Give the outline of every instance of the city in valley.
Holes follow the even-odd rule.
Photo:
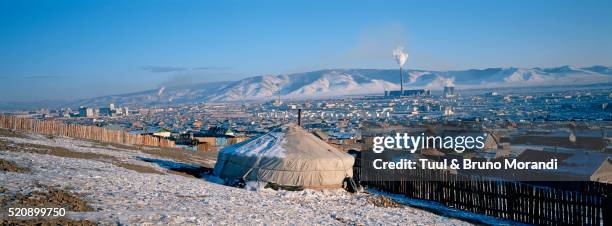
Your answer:
[[[590,161],[603,161],[600,156],[608,156],[612,147],[609,123],[612,118],[612,108],[609,104],[612,97],[611,88],[606,85],[590,87],[547,87],[475,90],[461,90],[448,86],[441,90],[432,91],[426,89],[404,90],[404,96],[392,91],[374,95],[348,96],[340,98],[316,99],[292,99],[270,98],[264,101],[209,102],[192,104],[175,104],[168,103],[151,106],[123,106],[112,103],[102,106],[82,106],[75,108],[42,109],[35,111],[15,111],[10,114],[18,117],[60,121],[70,124],[89,125],[115,130],[128,131],[133,134],[146,134],[175,141],[176,146],[187,151],[216,152],[223,148],[269,132],[273,128],[289,123],[298,124],[333,146],[346,152],[356,152],[373,149],[373,137],[384,135],[393,135],[399,132],[417,134],[462,134],[454,130],[460,128],[471,134],[490,135],[486,147],[461,154],[448,150],[424,150],[421,154],[430,156],[447,155],[461,155],[465,158],[485,159],[493,161],[497,158],[516,158],[524,152],[558,152],[585,154],[595,152]]]

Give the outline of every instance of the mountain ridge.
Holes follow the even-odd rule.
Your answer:
[[[62,106],[76,107],[81,106],[105,106],[112,102],[122,106],[135,106],[168,104],[212,102],[269,100],[277,97],[290,99],[323,98],[328,98],[352,95],[383,94],[384,90],[399,90],[399,69],[324,69],[315,71],[286,74],[252,76],[235,81],[225,81],[206,83],[199,83],[177,86],[161,86],[160,88],[130,93],[81,99],[76,101],[66,101]],[[543,68],[538,67],[532,68],[510,67],[442,71],[413,69],[404,71],[404,89],[422,89],[441,90],[445,86],[451,85],[459,89],[480,89],[547,86],[586,85],[604,83],[612,83],[612,67],[598,65],[587,67],[566,66]]]
[[[394,90],[399,89],[399,69],[324,69],[314,71],[286,74],[253,76],[235,81],[228,81],[209,83],[202,83],[172,87],[164,87],[162,92],[158,89],[125,94],[83,99],[74,103],[78,105],[103,105],[113,102],[122,105],[131,105],[136,103],[152,105],[156,104],[210,102],[267,100],[278,97],[296,99],[335,97],[351,95],[381,94],[386,90]],[[596,65],[588,67],[581,67],[565,66],[546,68],[532,68],[510,67],[443,71],[425,70],[404,70],[405,81],[404,85],[405,89],[422,89],[441,90],[445,86],[452,85],[459,89],[502,88],[533,86],[585,85],[612,82],[612,67]]]

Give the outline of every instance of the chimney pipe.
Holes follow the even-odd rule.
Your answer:
[[[404,95],[403,94],[403,80],[402,71],[402,67],[400,67],[400,96]]]
[[[298,109],[298,125],[301,126],[301,119],[302,109]]]

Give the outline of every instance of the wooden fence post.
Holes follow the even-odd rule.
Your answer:
[[[608,193],[606,194],[605,194],[602,201],[603,201],[603,206],[602,210],[603,216],[603,225],[612,225],[612,214],[609,213],[612,213],[612,193]]]

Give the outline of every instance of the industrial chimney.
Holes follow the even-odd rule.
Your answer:
[[[408,57],[408,54],[403,51],[403,47],[400,46],[393,51],[393,55],[395,58],[400,68],[400,96],[404,95],[403,94],[403,77],[402,72],[403,66],[405,63]]]
[[[400,75],[400,96],[402,96],[404,94],[403,89],[403,77],[402,72],[402,68],[400,65],[400,71],[399,69]]]

